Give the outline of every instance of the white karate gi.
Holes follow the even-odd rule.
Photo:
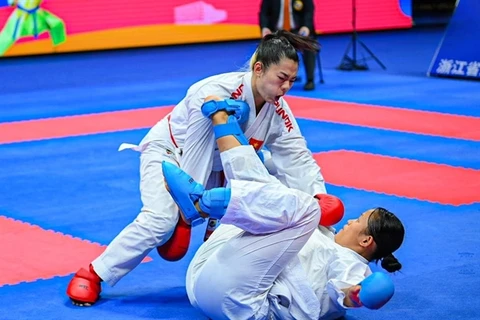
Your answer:
[[[341,289],[357,284],[371,273],[366,260],[357,253],[334,243],[332,230],[318,226],[320,211],[317,201],[311,195],[286,187],[267,173],[250,147],[250,152],[243,146],[222,153],[223,166],[231,187],[231,200],[219,227],[199,249],[189,265],[186,280],[186,288],[191,304],[213,319],[292,319],[334,319],[344,315],[347,308],[343,305],[344,294]]]
[[[119,149],[131,148],[141,152],[140,185],[141,197],[143,205],[141,212],[132,223],[125,227],[109,245],[103,254],[92,262],[95,271],[105,282],[112,286],[129,272],[135,268],[152,249],[164,243],[170,238],[179,217],[177,208],[165,188],[161,166],[161,161],[166,160],[177,164],[197,181],[209,188],[221,185],[221,163],[214,136],[211,120],[204,117],[200,110],[206,96],[216,95],[222,98],[232,98],[246,101],[250,107],[249,119],[242,127],[248,140],[257,150],[264,146],[271,152],[271,162],[276,169],[276,176],[287,186],[301,190],[313,195],[326,192],[323,178],[319,168],[310,152],[287,103],[281,98],[277,104],[266,104],[257,116],[251,84],[252,72],[233,72],[210,77],[199,82],[190,87],[185,98],[177,105],[169,115],[157,123],[144,138],[139,146],[124,144]]]

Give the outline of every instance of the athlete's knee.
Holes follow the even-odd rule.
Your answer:
[[[315,198],[310,204],[306,206],[302,216],[299,220],[308,230],[308,231],[312,231],[318,227],[321,217],[321,210],[319,210],[319,207]]]
[[[315,210],[310,217],[309,222],[309,226],[312,230],[312,231],[316,229],[319,225],[321,220],[321,214],[319,210]]]

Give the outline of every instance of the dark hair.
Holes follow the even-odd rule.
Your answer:
[[[402,266],[400,262],[392,255],[401,245],[404,239],[405,231],[403,224],[393,213],[383,208],[379,207],[374,209],[368,219],[367,233],[373,237],[377,247],[375,252],[371,260],[375,260],[377,263],[381,259],[381,265],[387,272],[394,272],[400,270]]]
[[[257,62],[261,62],[266,70],[271,64],[277,64],[284,58],[288,58],[298,63],[299,59],[297,51],[303,52],[304,51],[319,51],[319,45],[317,39],[302,36],[283,30],[279,30],[263,37],[260,43],[250,61],[250,69],[253,69],[254,64]]]

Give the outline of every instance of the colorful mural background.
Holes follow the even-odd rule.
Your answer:
[[[120,48],[234,40],[254,39],[259,37],[258,16],[260,0],[243,0],[241,3],[227,0],[209,0],[205,1],[177,0],[158,1],[150,0],[135,2],[124,0],[111,1],[107,0],[86,1],[74,0],[0,0],[0,56],[7,56]],[[379,30],[411,27],[412,23],[410,0],[356,0],[357,30]],[[352,0],[316,0],[315,25],[319,33],[335,33],[352,31]]]

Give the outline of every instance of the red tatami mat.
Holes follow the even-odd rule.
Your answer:
[[[409,198],[434,202],[442,204],[463,205],[480,202],[480,170],[476,170],[418,161],[377,155],[351,151],[332,151],[313,155],[321,167],[326,182],[331,184]]]
[[[88,267],[89,263],[104,251],[105,246],[56,232],[43,229],[37,226],[2,216],[0,216],[0,242],[2,245],[0,252],[0,286],[17,284],[21,282],[29,282],[41,279],[46,279],[58,276],[65,276],[75,272],[81,267]],[[143,262],[152,260],[148,257]]]
[[[287,96],[287,100],[297,118],[301,118],[390,130],[469,140],[480,141],[480,118],[423,111],[353,103]],[[0,144],[94,134],[145,128],[150,128],[172,110],[173,106],[166,106],[93,114],[12,122],[0,123]]]
[[[406,132],[461,139],[480,141],[480,118],[468,116],[446,114],[435,112],[380,106],[362,104],[318,99],[313,99],[298,97],[287,97],[286,99],[294,114],[298,118],[304,118],[339,123]]]
[[[171,111],[172,107],[153,107],[150,108],[82,115],[13,122],[0,123],[0,144],[5,143],[20,142],[85,135],[137,129],[146,128],[150,128]]]

